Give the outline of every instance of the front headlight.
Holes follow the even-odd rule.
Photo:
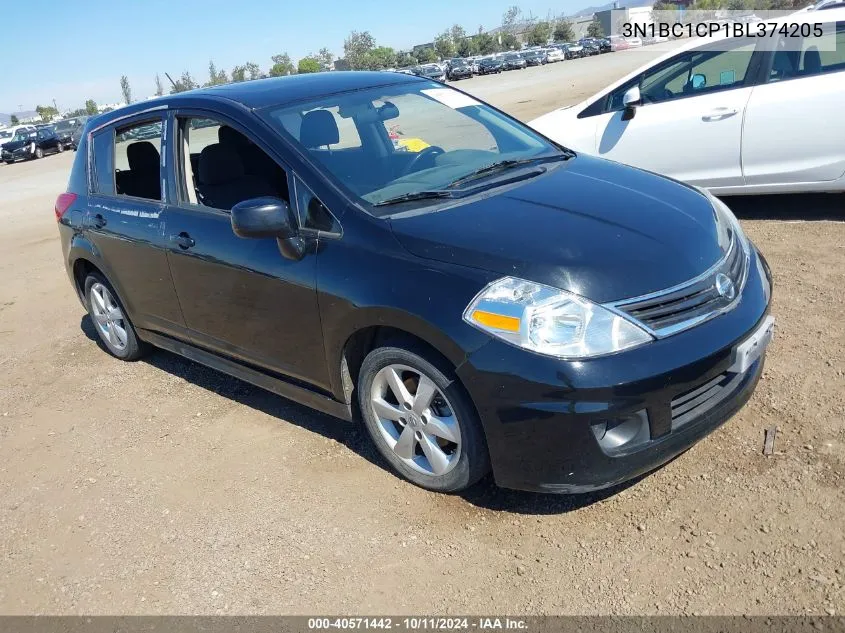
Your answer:
[[[478,294],[465,310],[463,317],[467,323],[491,335],[515,346],[541,354],[565,359],[581,359],[610,354],[635,347],[654,340],[647,332],[623,316],[579,296],[553,287],[512,277],[506,277],[493,282]]]

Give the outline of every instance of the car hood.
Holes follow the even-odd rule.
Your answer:
[[[3,144],[2,148],[8,151],[14,151],[31,143],[35,140],[33,139],[26,139],[28,140],[10,141],[4,144]]]
[[[599,302],[615,301],[665,289],[696,277],[717,262],[725,253],[718,242],[714,210],[707,197],[692,187],[658,175],[597,158],[579,156],[564,163],[550,164],[547,173],[516,185],[493,190],[464,203],[440,210],[413,214],[398,214],[390,220],[393,233],[406,249],[419,257],[486,270],[497,274],[515,276],[561,288]]]

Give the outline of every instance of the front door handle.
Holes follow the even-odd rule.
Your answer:
[[[94,215],[92,219],[92,223],[95,228],[100,229],[106,226],[107,221],[102,215],[98,213],[98,214]]]
[[[737,114],[738,110],[725,107],[718,107],[703,115],[702,118],[703,121],[716,121],[724,119]]]
[[[175,235],[170,235],[170,241],[178,245],[180,249],[186,250],[194,246],[196,241],[192,238],[191,238],[189,234],[185,232],[180,233]]]

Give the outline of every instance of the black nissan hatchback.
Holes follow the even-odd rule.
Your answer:
[[[677,455],[727,420],[748,400],[761,374],[774,319],[769,315],[771,281],[767,265],[727,207],[706,192],[653,174],[572,152],[553,143],[517,121],[462,92],[423,78],[389,73],[344,72],[294,76],[209,88],[128,106],[88,121],[65,193],[55,207],[68,274],[106,349],[119,359],[134,360],[156,345],[339,418],[362,420],[380,453],[400,475],[427,489],[458,492],[490,472],[501,487],[574,493],[602,488],[644,473]]]

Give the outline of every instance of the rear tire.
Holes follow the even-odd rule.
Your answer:
[[[473,404],[447,363],[431,354],[410,344],[415,351],[401,347],[385,346],[371,351],[364,360],[358,377],[358,396],[361,413],[368,432],[377,449],[399,475],[422,488],[439,492],[450,493],[462,491],[475,483],[488,473],[490,468],[485,436]]]
[[[149,347],[139,340],[122,304],[112,286],[100,273],[92,272],[85,278],[84,289],[85,305],[91,318],[98,336],[110,354],[122,360],[129,361],[137,360],[147,353]]]
[[[39,159],[43,158],[44,153],[42,148],[40,147],[36,147],[34,153],[34,157],[35,159]]]
[[[57,146],[56,154],[57,153],[62,153],[64,150],[65,149],[63,144],[61,143],[60,142]]]

